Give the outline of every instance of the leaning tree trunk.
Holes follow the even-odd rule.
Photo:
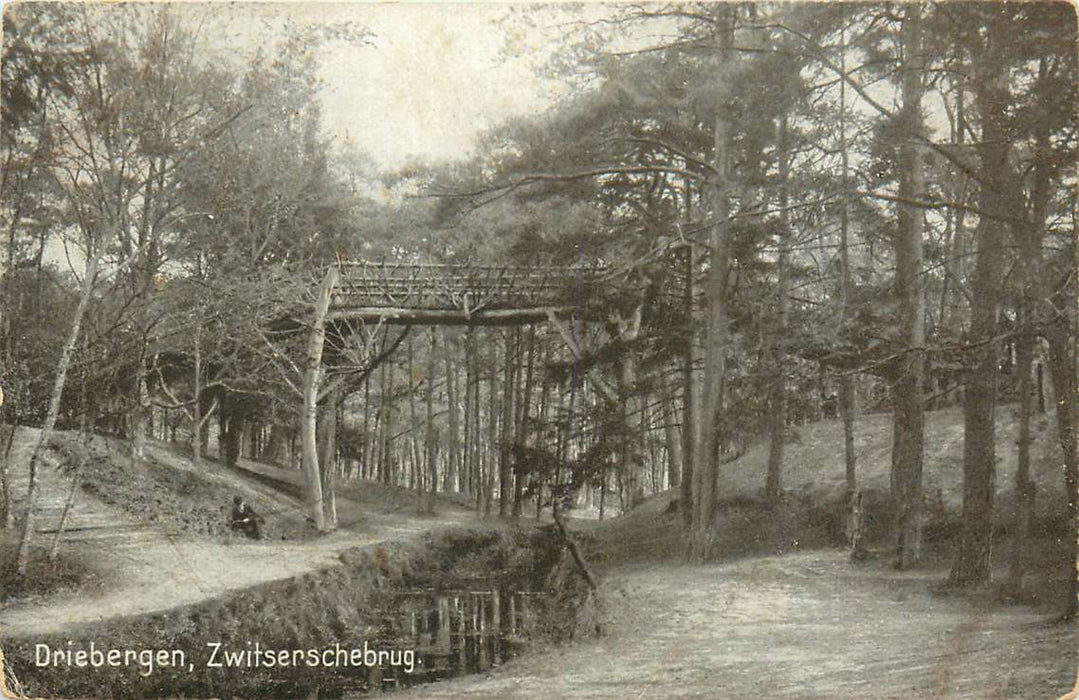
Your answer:
[[[899,148],[898,228],[895,241],[896,266],[895,289],[898,303],[899,329],[904,351],[892,389],[894,407],[891,482],[894,508],[895,568],[905,568],[920,559],[922,518],[922,483],[924,451],[925,303],[922,249],[924,224],[922,210],[909,202],[921,199],[925,190],[921,149],[916,140],[921,127],[922,75],[921,7],[908,5],[902,31],[902,41],[906,56],[902,81],[902,142]]]
[[[80,333],[83,319],[91,297],[97,276],[98,260],[96,255],[90,254],[85,268],[79,300],[71,321],[69,332],[58,362],[56,375],[51,393],[44,423],[31,455],[29,466],[29,481],[19,547],[16,559],[16,571],[19,576],[25,576],[28,568],[30,549],[33,536],[35,499],[37,487],[37,471],[44,449],[57,421],[66,378]]]
[[[317,401],[323,373],[322,358],[325,340],[325,324],[333,290],[339,280],[339,269],[331,265],[318,288],[306,351],[306,364],[304,372],[302,392],[303,400],[301,415],[301,445],[308,509],[319,533],[326,531],[323,493],[320,474],[317,438],[318,407]]]

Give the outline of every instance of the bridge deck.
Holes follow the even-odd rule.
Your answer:
[[[587,295],[585,290],[605,268],[598,267],[528,267],[358,262],[340,264],[341,279],[334,289],[327,319],[331,321],[360,320],[381,320],[388,323],[429,324],[505,325],[539,321],[547,318],[548,312],[576,308]]]

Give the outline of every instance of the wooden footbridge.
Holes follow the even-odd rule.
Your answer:
[[[326,274],[321,288],[329,290],[326,322],[358,320],[396,324],[457,325],[512,325],[542,321],[554,314],[572,313],[586,315],[608,270],[602,266],[523,267],[458,264],[345,262],[334,265]]]

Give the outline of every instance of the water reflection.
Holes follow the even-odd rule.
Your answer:
[[[383,664],[370,669],[365,688],[361,691],[351,691],[335,697],[358,698],[371,693],[487,670],[520,653],[525,647],[529,637],[534,631],[544,592],[457,589],[453,590],[412,590],[397,594],[383,617],[382,642],[384,648],[415,651],[415,666],[412,673],[405,673],[403,664]],[[310,697],[327,698],[334,696],[324,691]]]

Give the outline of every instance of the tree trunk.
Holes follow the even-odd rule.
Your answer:
[[[536,345],[535,329],[532,325],[529,329],[528,348],[525,365],[525,374],[522,394],[518,402],[518,412],[516,434],[518,443],[525,444],[529,433],[527,426],[530,417],[531,399],[533,388]],[[525,481],[524,475],[518,471],[514,476],[514,494],[513,517],[518,518],[522,512]]]
[[[1069,328],[1066,320],[1059,320],[1050,324],[1047,330],[1050,376],[1056,403],[1056,413],[1058,436],[1064,464],[1064,479],[1067,498],[1067,510],[1069,530],[1068,584],[1065,595],[1063,615],[1064,619],[1074,619],[1079,613],[1079,581],[1076,576],[1079,559],[1079,472],[1079,458],[1076,421],[1079,417],[1077,401],[1076,345],[1074,341],[1074,329]]]
[[[394,483],[394,472],[392,439],[395,428],[393,399],[393,366],[387,362],[382,366],[382,377],[380,397],[379,442],[379,480],[386,485]]]
[[[1047,298],[1043,281],[1042,252],[1050,193],[1052,158],[1049,120],[1043,116],[1036,121],[1034,164],[1031,192],[1030,220],[1026,226],[1013,227],[1013,238],[1019,257],[1017,268],[1020,287],[1018,298],[1018,335],[1015,339],[1019,429],[1015,492],[1015,519],[1011,558],[1006,592],[1015,599],[1022,596],[1025,571],[1024,552],[1032,525],[1035,508],[1036,488],[1030,472],[1031,422],[1034,409],[1033,355],[1036,338],[1035,319],[1038,315],[1040,299]],[[1044,84],[1048,69],[1048,61],[1043,57],[1039,62],[1038,84]],[[1051,97],[1039,89],[1042,98],[1049,102]],[[1074,605],[1074,589],[1071,596]]]
[[[682,422],[682,469],[680,494],[681,512],[684,526],[688,529],[692,523],[693,508],[694,478],[696,459],[696,447],[699,441],[699,393],[694,374],[699,348],[697,340],[696,285],[695,281],[697,264],[696,246],[691,243],[686,247],[686,263],[684,297],[684,312],[686,317],[685,344],[681,366],[682,370],[683,403]],[[687,210],[689,194],[687,190]]]
[[[473,443],[476,442],[474,432],[474,413],[478,410],[473,399],[473,385],[475,381],[473,367],[472,348],[472,332],[470,328],[465,331],[464,342],[464,350],[465,376],[463,390],[463,432],[463,445],[461,471],[462,491],[470,495],[474,494],[474,487],[475,481],[474,472],[476,464]]]
[[[197,322],[195,332],[193,357],[194,369],[193,383],[192,420],[192,463],[198,470],[202,465],[202,434],[203,430],[202,395],[202,366],[201,343],[201,322]]]
[[[636,351],[632,344],[639,338],[643,307],[643,302],[636,306],[629,319],[618,318],[617,323],[620,333],[620,341],[627,346],[621,354],[620,407],[625,434],[621,447],[622,478],[625,489],[624,511],[629,512],[644,499],[642,478],[644,469],[643,454],[643,441],[644,427],[641,420],[642,413],[640,392],[637,384]]]
[[[339,405],[342,397],[337,389],[328,396],[320,410],[317,425],[317,438],[319,446],[320,484],[323,496],[325,525],[328,531],[336,530],[338,523],[338,518],[336,506],[335,487],[336,440]]]
[[[844,332],[846,332],[850,311],[851,275],[849,253],[849,162],[846,119],[846,82],[841,80],[839,84],[840,88],[840,106],[839,121],[841,160],[842,196],[840,214],[840,247],[839,252],[841,268],[840,286],[841,316]],[[853,376],[848,372],[843,372],[839,379],[839,406],[843,424],[844,436],[845,478],[848,503],[857,492],[856,459],[854,444],[854,425],[857,408]],[[841,52],[841,70],[846,71],[846,49],[844,36],[844,46]]]
[[[1033,348],[1035,339],[1032,330],[1028,327],[1029,315],[1025,311],[1020,313],[1020,323],[1024,327],[1017,341],[1018,406],[1019,434],[1017,444],[1017,463],[1015,479],[1015,520],[1009,576],[1006,588],[1007,594],[1018,599],[1022,594],[1025,565],[1023,554],[1032,523],[1035,494],[1035,486],[1030,474],[1031,419],[1033,406],[1032,383]]]
[[[899,331],[904,351],[892,389],[894,409],[891,483],[894,508],[895,568],[907,568],[920,559],[922,520],[922,481],[924,450],[925,302],[922,249],[923,243],[923,211],[915,206],[901,202],[898,206],[898,224],[895,242],[896,265],[895,288],[898,303]],[[922,199],[925,191],[921,147],[916,140],[921,127],[922,75],[923,69],[921,7],[908,4],[902,30],[902,42],[906,59],[902,69],[902,141],[899,148],[899,199],[906,201]]]
[[[70,324],[69,333],[58,361],[57,372],[51,393],[44,423],[31,455],[29,465],[29,480],[22,529],[16,562],[16,571],[19,576],[25,576],[28,568],[30,551],[34,529],[34,510],[38,479],[37,478],[38,466],[45,447],[57,420],[67,375],[79,336],[83,319],[91,297],[97,276],[98,260],[96,254],[91,254],[87,261],[83,276],[79,300]]]
[[[683,458],[682,445],[682,439],[676,421],[675,393],[676,389],[675,382],[671,380],[667,380],[663,389],[661,410],[667,450],[668,474],[669,489],[675,489],[681,487]]]
[[[488,436],[486,467],[486,478],[483,490],[483,511],[486,518],[491,512],[496,468],[497,464],[498,422],[498,412],[497,357],[495,343],[488,338],[489,345],[488,366],[490,373],[488,392],[488,401],[489,405],[487,430]]]
[[[437,329],[433,326],[430,330],[430,340],[426,370],[425,421],[425,447],[424,461],[428,476],[428,484],[429,496],[426,506],[426,512],[434,513],[434,501],[438,483],[437,460],[439,438],[434,416],[434,392],[436,367]]]
[[[447,492],[460,492],[460,476],[463,470],[460,411],[457,368],[455,364],[451,363],[448,338],[444,334],[444,342],[446,349],[444,360],[444,366],[446,377],[446,398],[448,414],[448,436],[446,468],[443,490]]]
[[[996,468],[995,441],[995,416],[999,345],[997,335],[1004,253],[1004,223],[1013,213],[1004,194],[1010,190],[1007,137],[1003,127],[1008,106],[1007,78],[997,61],[987,57],[974,81],[976,98],[982,118],[982,138],[978,147],[982,184],[979,204],[982,211],[976,237],[977,247],[973,282],[969,340],[975,360],[964,386],[964,483],[960,542],[949,580],[956,586],[980,586],[990,582]],[[1009,28],[994,26],[989,30],[1000,39]]]
[[[9,462],[14,439],[18,426],[12,423],[3,439],[2,451],[0,451],[0,527],[10,530],[14,524],[14,511],[12,507],[11,496]]]
[[[318,289],[306,351],[306,364],[303,377],[301,423],[302,463],[304,471],[308,509],[319,533],[326,532],[326,524],[318,454],[317,435],[318,410],[317,401],[323,373],[322,358],[325,339],[325,323],[333,291],[339,279],[339,269],[333,265],[327,272]]]
[[[503,387],[503,398],[500,410],[501,418],[501,436],[499,446],[499,515],[505,517],[511,513],[513,495],[512,490],[511,448],[514,437],[514,405],[518,358],[515,351],[511,350],[509,336],[505,341],[505,373]]]
[[[692,504],[692,531],[689,544],[689,557],[693,560],[705,560],[710,557],[713,543],[711,528],[716,508],[720,463],[720,447],[726,433],[724,403],[726,368],[726,347],[728,340],[728,309],[727,280],[730,266],[729,179],[730,124],[724,117],[716,116],[714,137],[716,177],[712,185],[712,218],[714,222],[710,229],[710,265],[704,291],[707,309],[707,332],[704,353],[704,373],[701,383],[701,416],[699,440],[694,452],[694,483]]]
[[[780,225],[778,233],[777,288],[776,292],[777,318],[769,346],[771,393],[769,402],[770,444],[765,490],[765,501],[772,506],[779,504],[781,494],[781,473],[786,435],[787,411],[787,398],[785,372],[785,345],[787,341],[789,312],[790,259],[789,170],[789,141],[787,115],[782,115],[779,122],[777,155],[780,185]]]

